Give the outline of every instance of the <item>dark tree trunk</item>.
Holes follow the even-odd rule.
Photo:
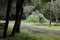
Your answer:
[[[16,29],[16,33],[20,33],[20,29],[21,21],[23,13],[23,7],[21,5],[20,10],[20,14],[18,18],[17,26]]]
[[[18,17],[20,9],[19,6],[19,0],[17,0],[16,5],[16,15],[14,27],[12,31],[11,37],[12,36],[16,35],[15,34],[16,26],[17,28]]]
[[[8,25],[9,21],[9,14],[11,9],[11,5],[13,0],[8,0],[8,2],[6,14],[6,24],[5,25],[3,34],[3,38],[6,38],[7,34]]]
[[[16,15],[14,27],[12,31],[11,37],[12,36],[14,36],[16,31],[17,32],[19,33],[20,32],[20,28],[21,18],[23,14],[22,11],[23,13],[23,5],[22,7],[23,3],[23,0],[17,0],[16,7]],[[19,14],[19,12],[20,12],[20,13]]]

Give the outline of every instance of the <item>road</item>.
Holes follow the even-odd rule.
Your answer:
[[[39,28],[36,26],[36,27],[29,25],[25,24],[21,24],[21,29],[26,29],[30,31],[33,31],[35,33],[41,33],[48,34],[52,34],[60,36],[60,31],[55,30],[51,30]],[[13,22],[11,21],[10,23],[14,23],[14,20]]]

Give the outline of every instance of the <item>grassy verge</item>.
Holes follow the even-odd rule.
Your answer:
[[[27,29],[21,29],[21,30],[20,34],[16,33],[17,34],[13,37],[10,37],[7,39],[12,40],[60,40],[60,36],[53,35],[49,34],[35,34],[31,32],[26,30]],[[1,33],[0,35],[1,37]],[[9,31],[9,33],[10,33],[10,32]]]
[[[17,34],[13,37],[9,38],[9,40],[60,40],[60,36],[53,35],[49,34],[35,34],[26,30],[27,29],[21,29],[21,30],[20,34],[15,33]]]
[[[21,33],[20,34],[16,34],[15,37],[16,40],[60,40],[60,36],[53,35],[49,34],[33,34],[33,33],[26,30],[21,30]]]

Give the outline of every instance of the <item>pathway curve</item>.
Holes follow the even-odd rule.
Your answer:
[[[60,37],[60,31],[54,30],[45,29],[39,28],[36,26],[36,27],[29,25],[25,24],[21,24],[21,28],[24,29],[28,29],[26,30],[33,31],[35,33],[41,33],[52,34],[59,35]],[[15,22],[11,22],[9,23],[13,23]]]
[[[22,29],[26,29],[30,31],[32,31],[36,33],[41,33],[50,34],[54,34],[60,36],[60,31],[54,30],[45,29],[39,28],[36,26],[36,27],[25,24],[22,24],[21,27]]]

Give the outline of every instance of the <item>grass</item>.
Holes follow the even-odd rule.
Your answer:
[[[35,34],[31,32],[26,30],[27,29],[21,29],[21,30],[20,34],[16,33],[15,37],[8,38],[11,40],[60,40],[60,36],[53,35],[49,34]]]
[[[21,29],[21,30],[20,34],[16,33],[17,34],[13,37],[10,37],[9,40],[60,40],[60,36],[58,36],[50,34],[37,34],[39,33],[35,34],[32,32],[25,29]]]
[[[58,30],[59,31],[60,30],[60,26],[38,26],[36,27],[47,29],[54,30]]]
[[[5,20],[0,20],[0,23],[5,23]]]
[[[19,34],[19,36],[16,34],[16,38],[20,39],[20,40],[60,40],[60,36],[52,35],[51,34],[34,34],[33,33],[23,29],[23,30],[21,30],[21,33]],[[20,36],[20,37],[19,37]]]

